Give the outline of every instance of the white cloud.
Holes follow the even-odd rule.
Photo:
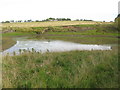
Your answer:
[[[45,19],[51,17],[56,17],[54,18],[61,17],[76,19],[88,19],[99,20],[103,21],[104,20],[109,21],[114,20],[118,13],[118,1],[120,0],[0,0],[0,12],[1,10],[0,17],[0,21],[7,20],[13,20],[11,19],[17,20],[21,20],[30,19],[34,20],[38,19],[40,20]]]

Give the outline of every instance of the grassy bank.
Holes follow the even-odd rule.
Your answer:
[[[7,37],[2,37],[2,44],[0,44],[0,47],[2,47],[0,50],[1,51],[2,51],[9,48],[15,44],[17,42],[12,39],[13,38]]]
[[[10,32],[8,33],[4,33],[3,32],[2,37],[21,37],[34,35],[36,34],[32,32]]]
[[[69,52],[49,53],[50,52],[42,54],[35,52],[27,52],[23,54],[16,56],[7,56],[3,57],[3,87],[6,88],[11,88],[9,87],[16,88],[65,88],[92,88],[117,88],[118,86],[118,56],[117,49],[113,49],[115,50],[107,51],[73,51]]]
[[[15,44],[16,44],[16,38],[25,37],[29,37],[34,35],[36,34],[29,32],[30,33],[26,32],[22,33],[24,32],[11,32],[9,33],[0,34],[2,35],[2,39],[1,37],[0,40],[1,40],[0,47],[2,47],[0,50],[1,51],[5,50],[9,48]]]

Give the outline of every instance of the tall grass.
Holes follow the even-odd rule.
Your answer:
[[[26,52],[20,55],[16,56],[7,56],[3,57],[3,87],[6,88],[117,88],[118,86],[118,53],[116,48],[115,50],[109,51],[76,51],[52,53],[47,52],[47,53],[42,54],[37,52]]]

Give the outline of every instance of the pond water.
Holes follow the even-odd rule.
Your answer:
[[[70,42],[68,42],[60,40],[17,40],[17,43],[15,45],[8,49],[2,52],[3,55],[7,53],[11,53],[12,54],[13,52],[17,52],[15,53],[18,54],[20,53],[20,49],[23,50],[28,50],[32,51],[33,49],[38,52],[44,53],[45,52],[61,52],[65,51],[80,50],[111,50],[111,46],[107,45],[98,45],[86,44],[82,44]]]

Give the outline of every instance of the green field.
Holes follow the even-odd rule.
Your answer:
[[[84,24],[82,25],[87,24],[111,24],[111,22],[102,22],[88,21],[53,21],[55,22],[51,21],[47,21],[49,22],[30,22],[16,23],[6,23],[2,24],[2,27],[42,27],[55,26],[59,26],[72,25],[77,25]]]
[[[5,43],[2,43],[3,49],[4,50],[11,47],[12,46],[16,43],[15,39],[18,38],[27,37],[27,39],[38,40],[45,40],[43,39],[52,40],[60,40],[73,42],[85,44],[108,44],[113,45],[112,50],[106,51],[108,50],[102,51],[98,50],[94,51],[80,51],[58,52],[49,52],[42,54],[33,50],[32,52],[26,51],[22,54],[18,55],[11,56],[7,55],[8,56],[3,56],[3,87],[6,88],[117,88],[119,87],[118,80],[118,74],[119,76],[118,67],[118,59],[119,55],[118,52],[119,44],[118,46],[119,38],[119,30],[115,23],[104,22],[78,21],[62,21],[58,22],[54,21],[56,22],[41,22],[19,23],[9,23],[3,24],[3,31],[8,31],[8,32],[4,33],[2,35],[3,39],[1,40]],[[15,32],[10,32],[9,31],[9,30],[13,30]],[[45,31],[44,34],[40,32]]]

